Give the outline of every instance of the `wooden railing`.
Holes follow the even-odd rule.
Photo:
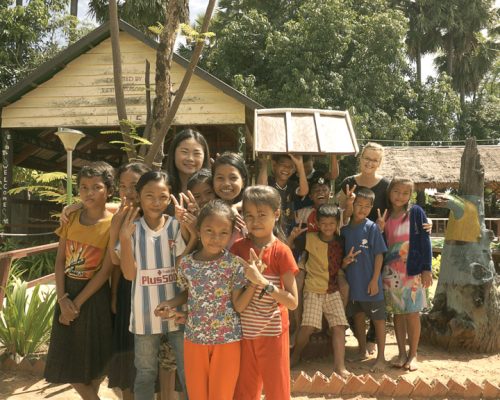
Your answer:
[[[433,224],[432,232],[432,236],[444,236],[445,234],[448,221],[448,218],[439,218],[431,217]],[[485,218],[485,222],[486,228],[492,231],[496,237],[500,237],[500,218]]]
[[[5,294],[5,288],[7,284],[12,261],[18,259],[50,251],[55,251],[58,246],[58,242],[54,243],[46,244],[28,248],[21,249],[0,253],[0,310],[3,306],[3,301]],[[28,283],[28,287],[54,280],[54,274],[51,274],[37,279]]]

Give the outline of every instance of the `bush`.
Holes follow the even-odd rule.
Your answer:
[[[0,314],[0,344],[4,346],[8,354],[24,356],[35,353],[49,339],[54,308],[56,301],[56,293],[53,289],[49,293],[40,294],[40,286],[38,285],[34,288],[30,298],[27,292],[27,282],[24,282],[19,279],[14,277],[6,290],[6,303]]]

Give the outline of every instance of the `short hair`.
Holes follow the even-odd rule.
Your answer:
[[[284,158],[293,162],[292,158],[287,154],[275,154],[270,158],[275,162],[279,162]]]
[[[379,152],[381,156],[381,160],[383,158],[384,154],[384,147],[381,145],[377,143],[373,142],[369,142],[365,144],[360,154],[360,156],[361,158],[366,150],[371,150]]]
[[[360,187],[356,192],[356,197],[354,201],[355,201],[360,198],[369,200],[371,204],[372,205],[373,205],[375,198],[375,193],[370,189],[364,187]]]
[[[258,185],[254,186],[248,187],[243,191],[242,204],[243,212],[247,204],[266,205],[270,207],[274,212],[281,209],[281,196],[276,188],[266,185]],[[280,215],[274,226],[273,233],[277,238],[286,243],[286,237],[283,231],[282,226],[283,213],[280,212]]]
[[[309,187],[309,191],[311,191],[313,186],[318,185],[326,185],[330,188],[330,181],[329,179],[325,177],[325,172],[316,170],[313,174],[308,180]]]
[[[341,214],[340,210],[336,205],[332,204],[323,204],[317,209],[316,214],[316,218],[318,222],[321,218],[335,217],[334,218],[338,221],[336,222],[340,221],[340,218]]]
[[[213,181],[212,177],[212,173],[209,169],[205,168],[202,168],[191,176],[188,181],[187,184],[187,188],[188,190],[192,190],[194,186],[195,186],[200,183],[206,183],[211,186],[212,186]]]
[[[77,186],[79,186],[82,178],[87,178],[100,177],[107,188],[109,193],[109,197],[111,197],[114,191],[114,170],[112,166],[107,163],[103,161],[97,161],[89,163],[81,168],[77,175]]]
[[[220,199],[213,199],[206,203],[201,209],[197,218],[196,225],[199,230],[204,220],[208,217],[212,215],[219,215],[227,218],[231,223],[231,227],[233,230],[236,222],[236,213],[233,208],[224,201]]]

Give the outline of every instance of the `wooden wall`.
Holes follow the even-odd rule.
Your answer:
[[[49,80],[30,91],[20,99],[2,110],[2,127],[7,128],[68,126],[69,127],[102,126],[118,126],[115,106],[111,46],[109,38],[94,48],[79,56]],[[216,87],[194,74],[174,121],[175,125],[245,124],[245,106]],[[150,60],[152,91],[154,95],[154,80],[155,50],[124,32],[120,32],[124,87],[127,105],[128,118],[139,125],[144,125],[146,120],[144,78],[145,64],[146,59]],[[177,90],[184,73],[184,68],[174,62],[172,74],[173,90]]]

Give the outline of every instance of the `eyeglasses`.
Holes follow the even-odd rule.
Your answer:
[[[377,164],[381,161],[377,159],[366,158],[368,157],[362,157],[362,158],[365,162],[369,162],[375,164]]]

